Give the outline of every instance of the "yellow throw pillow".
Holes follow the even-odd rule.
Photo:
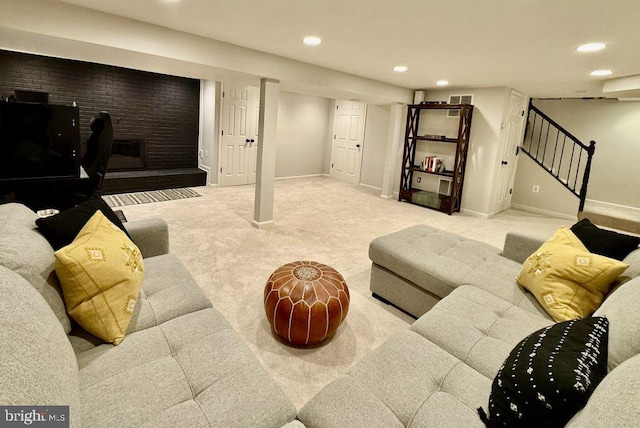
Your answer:
[[[84,329],[105,341],[118,345],[123,339],[135,307],[143,277],[144,266],[141,253],[124,232],[108,220],[101,211],[97,211],[80,231],[72,243],[55,252],[56,262],[55,269],[60,282],[68,313]]]
[[[590,253],[572,231],[566,227],[562,227],[534,253],[526,260],[516,280],[521,285],[531,292],[546,311],[558,322],[573,319],[583,318],[589,315],[599,307],[614,281],[629,266],[625,263],[603,256]]]

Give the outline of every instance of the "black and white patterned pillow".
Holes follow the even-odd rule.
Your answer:
[[[482,408],[477,409],[482,420],[488,427],[516,426],[521,427],[549,427],[564,426],[586,403],[592,392],[607,373],[608,321],[606,317],[592,317],[579,320],[572,320],[561,322],[540,330],[523,339],[510,353],[493,382],[487,416]]]

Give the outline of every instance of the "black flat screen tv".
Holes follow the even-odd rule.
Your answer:
[[[32,103],[10,102],[0,102],[0,179],[22,179],[52,177],[79,177],[80,144],[79,113],[78,107]]]

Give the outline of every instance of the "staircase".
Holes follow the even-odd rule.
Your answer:
[[[587,146],[533,105],[530,99],[527,124],[524,141],[520,149],[551,175],[568,190],[580,200],[579,207],[579,213],[584,210],[592,158],[595,151],[595,141],[591,141]]]
[[[578,219],[588,218],[592,223],[605,227],[629,232],[640,235],[640,210],[619,206],[594,202],[586,204],[586,198],[592,158],[595,151],[595,141],[591,141],[587,146],[533,105],[530,99],[527,124],[524,141],[520,149],[551,175],[568,190],[579,199],[579,210],[577,214]]]

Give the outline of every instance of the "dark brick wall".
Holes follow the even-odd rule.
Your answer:
[[[13,94],[15,89],[35,90],[49,93],[49,103],[70,105],[75,100],[80,110],[81,137],[84,144],[90,133],[89,123],[93,114],[100,111],[108,111],[112,117],[115,139],[148,139],[147,168],[153,169],[197,167],[197,150],[199,119],[199,97],[200,85],[198,80],[140,71],[104,65],[0,50],[0,95],[5,96]]]

